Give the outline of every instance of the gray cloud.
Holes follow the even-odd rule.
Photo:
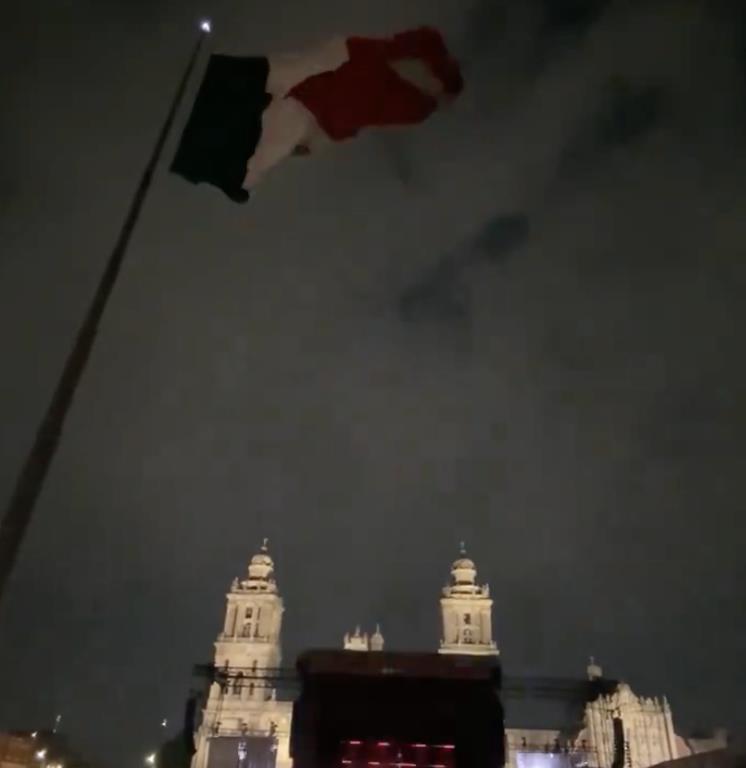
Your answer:
[[[453,252],[446,254],[422,276],[404,290],[399,299],[400,316],[406,321],[432,319],[450,322],[462,322],[468,318],[471,298],[467,278],[470,268],[482,262],[498,262],[523,243],[528,235],[528,224],[524,215],[496,216],[487,222],[476,235]]]

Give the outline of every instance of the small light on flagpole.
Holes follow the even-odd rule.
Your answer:
[[[211,31],[211,22],[209,19],[205,19],[200,22],[200,29],[205,33],[209,34]]]

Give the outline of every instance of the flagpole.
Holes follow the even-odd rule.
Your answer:
[[[1,601],[46,477],[60,440],[65,422],[94,345],[99,325],[121,269],[128,247],[177,112],[206,37],[211,31],[210,21],[205,20],[200,23],[200,31],[184,72],[124,220],[119,234],[69,354],[32,446],[17,478],[13,492],[0,524],[0,597]]]

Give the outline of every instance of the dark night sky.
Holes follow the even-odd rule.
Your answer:
[[[41,727],[58,712],[81,749],[117,768],[135,768],[157,737],[160,717],[179,718],[194,661],[209,660],[227,586],[265,535],[270,535],[287,608],[284,637],[287,663],[303,645],[335,645],[353,624],[381,621],[390,648],[434,648],[438,639],[437,598],[462,537],[494,592],[496,633],[508,672],[581,676],[589,652],[643,693],[669,695],[678,726],[724,724],[744,732],[746,616],[743,608],[746,388],[742,333],[746,316],[746,12],[736,0],[635,2],[454,0],[229,2],[35,1],[4,9],[0,187],[0,339],[5,364],[0,382],[0,491],[6,499],[192,45],[194,22],[204,10],[214,16],[216,47],[247,52],[290,50],[334,33],[383,34],[424,22],[439,25],[464,65],[468,89],[452,109],[416,129],[371,135],[275,171],[247,208],[161,172],[148,203],[0,616],[0,726]]]

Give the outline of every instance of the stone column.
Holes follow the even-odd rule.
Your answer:
[[[243,603],[239,603],[236,607],[236,614],[233,629],[233,636],[237,638],[242,636],[244,624],[247,620],[245,614],[246,614],[247,604]]]
[[[678,757],[676,747],[675,734],[672,721],[672,711],[665,696],[663,699],[663,706],[666,735],[666,741],[662,742],[667,746],[670,755],[669,759],[675,759]]]
[[[266,608],[267,612],[267,620],[265,625],[266,629],[265,633],[268,641],[275,644],[279,642],[280,628],[280,614],[279,605],[274,604],[270,607]]]
[[[488,645],[492,639],[490,612],[489,609],[480,611],[481,642]]]
[[[603,768],[608,768],[612,765],[614,752],[613,738],[614,736],[610,713],[599,709],[596,714],[600,732],[603,758],[602,764]]]
[[[206,768],[209,746],[209,740],[204,732],[203,734],[201,728],[197,739],[196,750],[191,762],[191,768]]]
[[[642,754],[643,752],[643,736],[641,726],[641,717],[638,710],[637,714],[630,713],[630,754],[630,762],[633,768],[640,768],[643,764]]]
[[[596,768],[600,768],[600,757],[598,747],[598,741],[592,707],[587,704],[585,710],[585,717],[587,729],[587,745],[589,749],[589,756]]]
[[[237,607],[235,602],[229,601],[226,611],[224,630],[224,635],[228,636],[232,636],[233,634],[236,618]]]
[[[640,761],[643,766],[653,765],[658,762],[653,755],[653,745],[650,738],[650,731],[652,712],[647,699],[641,699],[642,705],[642,714],[641,718],[642,736],[646,748],[640,756]]]
[[[588,705],[587,713],[589,728],[590,746],[595,754],[595,763],[598,768],[601,768],[605,765],[603,740],[599,722],[598,720],[596,707],[592,704]]]

